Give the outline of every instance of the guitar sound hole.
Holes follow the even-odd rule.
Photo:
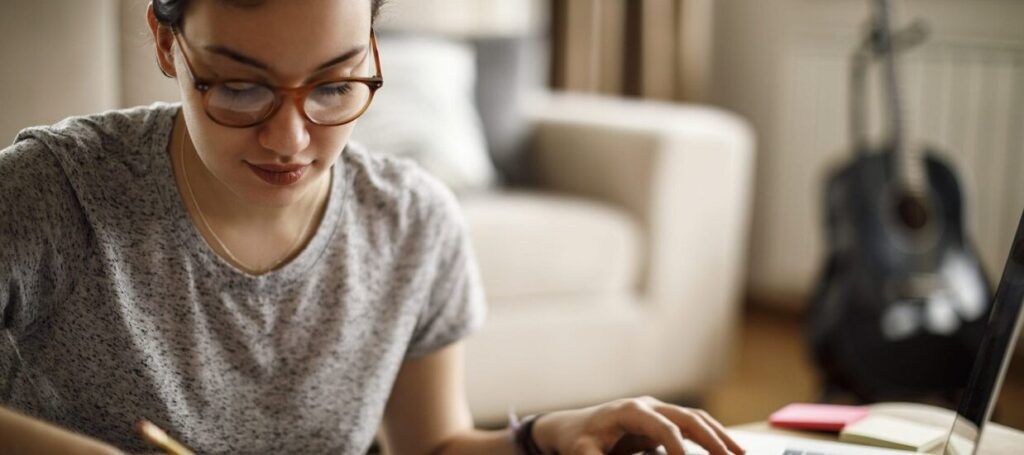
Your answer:
[[[909,195],[905,195],[899,199],[897,207],[900,220],[909,228],[913,230],[918,230],[925,227],[929,221],[929,213],[927,208],[921,199]]]

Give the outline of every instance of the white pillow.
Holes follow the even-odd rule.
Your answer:
[[[403,35],[379,38],[379,45],[384,83],[365,114],[358,121],[353,133],[353,139],[367,146],[369,150],[411,158],[455,191],[477,190],[486,188],[494,184],[496,172],[488,154],[481,120],[474,101],[476,66],[474,50],[470,45],[431,37]]]

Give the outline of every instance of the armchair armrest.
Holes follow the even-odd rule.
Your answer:
[[[688,322],[671,324],[674,334],[666,334],[664,341],[701,344],[686,352],[697,354],[711,372],[724,370],[722,350],[730,346],[745,269],[755,137],[747,122],[735,115],[713,107],[573,94],[555,94],[533,104],[529,112],[535,131],[532,165],[541,187],[605,201],[633,215],[646,233],[646,260],[641,269],[640,290],[653,310]]]

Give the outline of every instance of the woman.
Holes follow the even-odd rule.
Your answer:
[[[150,419],[200,453],[365,453],[382,422],[386,446],[394,453],[626,453],[663,444],[671,454],[681,454],[683,434],[717,454],[742,452],[710,415],[644,397],[531,417],[503,431],[475,431],[462,388],[462,338],[481,325],[484,313],[479,280],[455,199],[444,187],[409,163],[370,154],[347,140],[382,80],[371,25],[382,0],[154,0],[146,12],[161,70],[180,85],[181,101],[69,119],[52,126],[26,129],[0,156],[0,313],[4,335],[0,363],[0,451],[55,453],[113,453],[150,450],[131,428],[138,419]]]

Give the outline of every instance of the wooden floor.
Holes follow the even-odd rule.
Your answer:
[[[710,394],[702,406],[727,426],[763,420],[773,411],[791,402],[814,402],[818,395],[815,371],[804,352],[803,323],[798,315],[748,307],[744,319],[733,368],[719,387]],[[1024,430],[1024,356],[1017,356],[1011,363],[994,417],[995,421]]]

